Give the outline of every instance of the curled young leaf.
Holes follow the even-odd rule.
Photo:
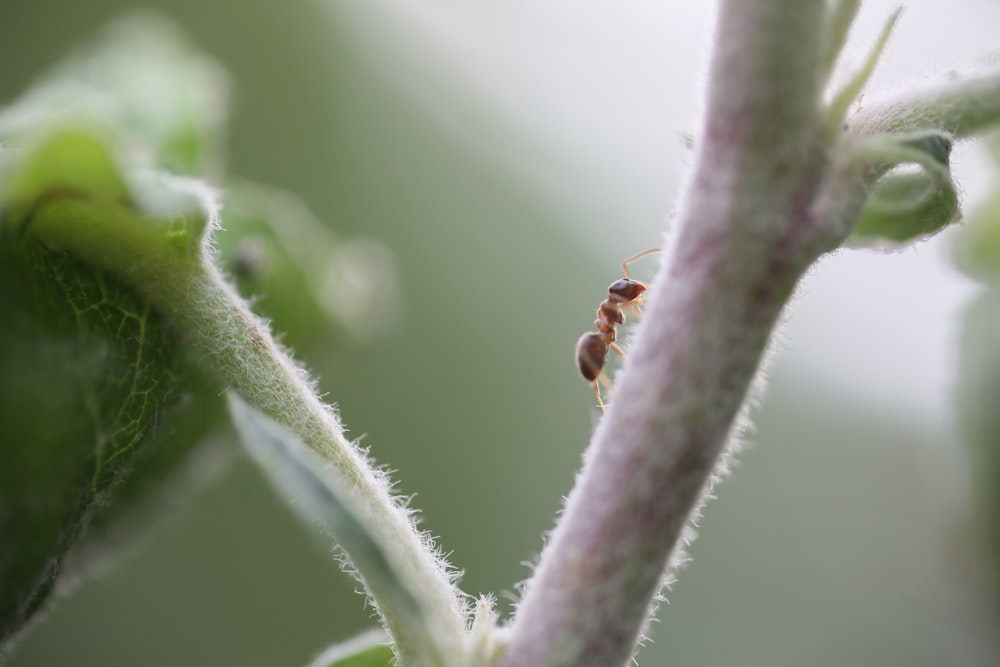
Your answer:
[[[870,245],[882,242],[902,243],[927,237],[939,231],[960,217],[958,194],[950,170],[951,137],[944,133],[929,131],[904,135],[868,137],[855,141],[850,149],[853,159],[867,166],[873,185],[850,241],[854,245]]]

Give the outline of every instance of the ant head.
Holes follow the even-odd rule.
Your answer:
[[[646,291],[647,287],[644,283],[627,278],[622,278],[612,283],[608,288],[609,294],[613,301],[620,303],[625,303],[633,301]]]

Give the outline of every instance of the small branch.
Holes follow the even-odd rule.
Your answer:
[[[382,544],[380,531],[373,530],[374,525],[345,494],[339,473],[313,451],[307,448],[294,433],[248,405],[234,391],[227,393],[230,415],[247,451],[278,492],[294,499],[293,508],[307,523],[321,527],[349,559],[349,572],[362,581],[377,605],[380,615],[400,648],[400,661],[408,665],[427,667],[442,667],[459,664],[459,660],[442,655],[438,642],[440,631],[434,626],[441,621],[425,613],[424,606],[408,585],[411,578],[392,561],[391,545]]]
[[[667,264],[654,283],[649,311],[633,345],[610,410],[595,432],[581,473],[515,617],[501,667],[540,667],[562,665],[605,667],[625,664],[633,653],[668,562],[687,519],[696,506],[724,448],[780,312],[804,269],[819,253],[808,206],[826,166],[826,152],[818,143],[822,35],[825,3],[819,0],[726,0],[721,3],[709,85],[706,119],[695,171],[683,203],[677,243]]]
[[[829,138],[835,137],[840,131],[849,107],[860,95],[880,60],[885,47],[902,13],[902,8],[897,8],[888,18],[875,43],[861,67],[832,98],[827,113],[827,133]]]
[[[872,134],[905,133],[928,129],[943,130],[960,139],[975,135],[1000,122],[1000,73],[995,65],[992,72],[974,77],[957,76],[948,82],[914,92],[908,92],[895,98],[878,103],[867,104],[853,116],[850,125],[851,133]]]
[[[290,363],[288,356],[277,346],[266,327],[255,317],[213,268],[209,266],[177,286],[189,301],[199,301],[198,307],[185,306],[172,313],[192,335],[193,342],[206,351],[226,380],[250,403],[293,430],[305,443],[331,462],[349,485],[354,500],[367,514],[396,559],[400,570],[434,619],[442,655],[454,657],[461,655],[464,645],[465,616],[458,592],[450,583],[450,575],[428,542],[411,523],[407,512],[394,503],[387,482],[343,435],[343,427],[331,409],[319,400],[304,371]],[[392,607],[379,603],[378,590],[372,589],[371,593],[402,657],[416,654],[406,642],[405,626],[408,619],[395,619],[385,612]]]

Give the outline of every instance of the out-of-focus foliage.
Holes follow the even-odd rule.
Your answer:
[[[992,187],[987,190],[982,198],[966,216],[956,243],[954,254],[955,264],[965,273],[984,285],[1000,285],[1000,134],[995,134],[985,141],[984,145],[993,162],[992,169]]]
[[[997,588],[996,593],[1000,599],[1000,413],[997,403],[1000,398],[1000,135],[994,135],[987,146],[994,161],[993,186],[967,217],[955,249],[956,264],[971,277],[980,282],[983,288],[965,309],[959,346],[959,364],[956,388],[956,402],[963,432],[969,448],[970,466],[981,527],[992,555]]]
[[[245,182],[231,183],[224,194],[223,222],[225,230],[214,238],[221,262],[243,295],[253,300],[257,312],[278,324],[286,342],[296,349],[316,344],[318,333],[330,334],[329,322],[337,322],[339,333],[346,333],[356,340],[366,340],[385,334],[393,328],[400,303],[394,259],[384,246],[371,240],[341,238],[320,222],[304,203],[288,193]],[[322,342],[329,346],[329,337]]]

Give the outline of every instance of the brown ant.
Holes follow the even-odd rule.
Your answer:
[[[631,263],[660,250],[658,247],[641,252],[623,261],[622,266],[624,277],[613,282],[608,289],[609,296],[599,306],[595,323],[597,331],[583,334],[578,341],[576,348],[576,358],[578,367],[582,376],[593,385],[596,398],[603,413],[607,410],[601,395],[599,380],[607,385],[612,383],[603,373],[606,357],[610,348],[624,357],[625,353],[616,343],[616,325],[623,324],[625,319],[622,309],[642,303],[645,299],[642,295],[648,289],[646,284],[629,278],[628,267]]]

